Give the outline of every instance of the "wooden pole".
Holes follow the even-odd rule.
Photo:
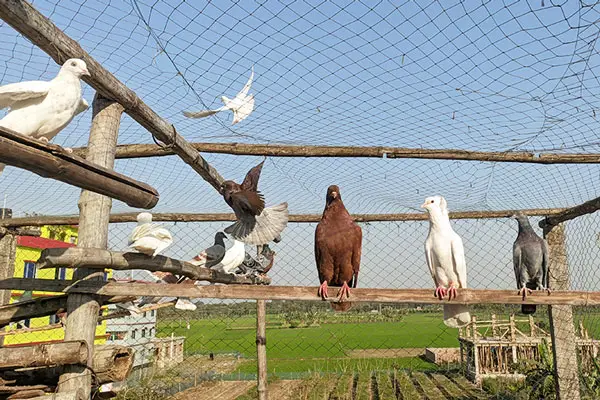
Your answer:
[[[222,222],[235,221],[237,217],[232,213],[153,213],[153,221],[160,222]],[[72,216],[43,216],[16,218],[9,220],[0,220],[0,227],[4,226],[9,227],[55,225],[72,225],[80,223],[77,215]],[[395,214],[351,214],[356,222],[418,221],[426,221],[429,217],[424,213],[399,213]],[[450,219],[482,219],[505,218],[509,217],[517,211],[513,210],[496,210],[492,211],[449,212]],[[289,214],[289,222],[300,223],[316,223],[321,220],[322,214]],[[519,210],[525,215],[530,216],[546,216],[561,213],[565,208],[539,209]],[[110,214],[110,223],[125,223],[136,222],[137,213]]]
[[[48,249],[43,251],[36,265],[39,269],[63,267],[70,268],[76,268],[83,267],[93,269],[100,269],[109,268],[117,270],[143,269],[154,272],[159,271],[185,276],[193,280],[221,283],[250,284],[269,284],[272,280],[266,276],[244,276],[224,273],[208,268],[196,266],[188,262],[173,259],[159,255],[152,257],[139,253],[129,253],[113,252],[105,249],[87,248],[72,248]]]
[[[16,237],[11,234],[5,234],[0,240],[0,280],[14,277],[15,260],[16,252]],[[10,303],[11,297],[11,290],[0,290],[0,306],[2,306]],[[4,337],[0,337],[0,346],[4,345]]]
[[[72,364],[86,364],[88,359],[88,345],[83,341],[66,341],[66,342],[9,347],[4,347],[0,348],[0,369],[8,369]]]
[[[584,203],[574,207],[568,208],[559,213],[549,216],[539,222],[540,227],[549,231],[552,227],[564,222],[568,221],[583,215],[594,213],[600,209],[600,196]]]
[[[555,381],[557,398],[561,400],[580,400],[579,387],[580,383],[577,356],[576,336],[571,305],[553,305],[548,307],[549,311],[550,329],[555,370]],[[565,241],[565,225],[561,224],[548,229],[544,229],[544,235],[549,247],[549,255],[550,287],[554,290],[570,290],[570,281]]]
[[[123,108],[121,105],[96,94],[93,103],[93,116],[88,147],[87,160],[109,169],[114,167],[114,156]],[[94,192],[83,190],[79,199],[80,219],[78,239],[78,246],[85,248],[107,248],[108,234],[109,216],[112,205],[112,199]],[[69,295],[67,304],[68,312],[65,334],[65,340],[83,339],[89,344],[90,354],[87,360],[93,361],[93,347],[98,315],[100,307],[97,296],[86,294]],[[59,381],[59,392],[71,392],[83,387],[86,398],[90,397],[91,385],[91,375],[87,368],[80,366],[74,366],[66,369],[66,373],[62,374]],[[75,271],[74,275],[75,279],[82,279],[96,271],[80,268]]]
[[[17,133],[6,128],[0,127],[0,162],[28,170],[43,177],[51,178],[85,189],[100,193],[122,201],[133,207],[142,208],[152,208],[158,203],[158,192],[151,186],[97,165],[67,152],[60,146],[53,144],[45,144],[29,137]]]
[[[241,299],[254,300],[290,300],[323,302],[317,294],[318,287],[255,285],[190,285],[130,282],[126,283],[110,282],[64,281],[13,278],[0,281],[0,289],[35,290],[42,288],[47,291],[54,292],[96,294],[106,296],[137,296],[207,298]],[[416,304],[515,304],[600,306],[600,292],[572,291],[553,291],[551,295],[541,291],[535,292],[527,297],[525,301],[514,290],[499,290],[465,289],[460,290],[456,299],[439,301],[431,293],[429,289],[392,289],[358,288],[352,290],[348,302],[362,302]]]
[[[265,300],[257,300],[256,304],[257,308],[257,331],[256,335],[257,357],[257,382],[258,400],[268,400],[267,383],[267,366],[266,343],[266,307]]]
[[[3,20],[49,55],[61,66],[68,58],[79,58],[84,59],[91,76],[82,77],[84,81],[105,97],[118,102],[123,106],[128,114],[168,147],[196,171],[219,192],[223,178],[198,152],[194,147],[181,136],[170,123],[159,116],[149,107],[131,90],[105,69],[93,58],[75,41],[55,26],[52,22],[24,0],[0,0],[0,16]]]
[[[600,154],[555,154],[551,153],[537,154],[526,152],[490,152],[449,149],[433,149],[369,146],[328,146],[228,143],[189,143],[198,151],[208,153],[278,157],[342,157],[401,158],[438,159],[474,161],[508,162],[547,164],[600,163]],[[116,158],[138,158],[167,156],[175,154],[171,149],[151,144],[132,144],[117,146]],[[81,154],[85,154],[86,148],[78,148],[73,151]]]

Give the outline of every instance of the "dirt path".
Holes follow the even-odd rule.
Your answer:
[[[187,390],[178,394],[171,399],[175,400],[233,400],[245,393],[256,384],[252,381],[220,381],[215,383],[213,382],[203,384]]]
[[[281,380],[268,385],[268,393],[270,398],[276,400],[293,400],[294,398],[295,392],[300,386],[304,381],[301,380]]]

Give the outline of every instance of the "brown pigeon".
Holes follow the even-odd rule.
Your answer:
[[[234,224],[224,230],[236,239],[248,244],[259,245],[266,244],[274,240],[280,240],[280,233],[287,227],[288,216],[287,202],[271,207],[265,207],[264,197],[257,189],[261,171],[265,160],[249,171],[241,185],[231,180],[223,182],[221,189],[222,195],[229,206],[234,210],[237,220]]]
[[[341,287],[337,295],[339,301],[331,303],[332,308],[337,311],[348,311],[351,307],[351,302],[343,302],[344,296],[349,297],[350,287],[356,288],[361,259],[362,231],[359,225],[355,223],[343,204],[338,186],[334,184],[327,189],[326,205],[321,220],[317,226],[315,233],[315,255],[319,278],[321,284],[318,293],[325,301],[328,297],[328,285]]]

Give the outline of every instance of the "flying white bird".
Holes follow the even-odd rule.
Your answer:
[[[248,81],[241,91],[232,99],[225,96],[220,97],[225,106],[223,106],[214,110],[205,110],[196,112],[184,111],[183,114],[189,118],[203,118],[217,113],[222,111],[231,110],[234,116],[233,118],[232,125],[233,125],[247,118],[253,110],[254,106],[254,95],[248,95],[249,90],[250,90],[254,75],[253,66],[251,75]]]
[[[429,215],[430,227],[428,236],[425,243],[425,250],[426,260],[436,287],[435,296],[442,300],[447,293],[449,299],[456,298],[457,288],[467,288],[467,280],[466,265],[462,240],[459,235],[454,232],[450,224],[446,200],[441,196],[427,197],[421,207],[426,209]],[[444,305],[444,322],[448,327],[455,328],[464,326],[470,322],[470,316],[467,305]]]
[[[137,215],[138,224],[133,230],[128,243],[129,247],[134,249],[141,253],[154,257],[173,243],[172,236],[168,230],[156,224],[152,224],[152,214],[150,213],[144,212]]]
[[[56,77],[50,81],[29,81],[5,85],[0,87],[0,109],[10,107],[8,114],[0,120],[0,126],[30,137],[46,142],[52,139],[64,128],[70,123],[74,116],[86,110],[89,106],[85,99],[81,98],[82,92],[80,78],[85,75],[90,76],[84,61],[79,59],[69,59],[64,63]],[[0,175],[4,168],[5,164],[0,164]]]

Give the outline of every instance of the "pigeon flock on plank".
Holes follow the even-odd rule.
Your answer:
[[[266,159],[248,171],[241,185],[232,180],[225,180],[220,187],[221,196],[234,212],[237,220],[215,234],[214,243],[187,262],[194,267],[210,269],[222,274],[246,277],[265,276],[273,267],[276,253],[268,244],[280,242],[288,221],[288,206],[286,202],[269,207],[265,206],[265,197],[258,189],[259,180]],[[55,78],[50,81],[28,81],[0,86],[0,109],[9,108],[8,112],[0,121],[0,126],[45,143],[51,140],[72,121],[74,117],[88,109],[88,102],[82,97],[81,78],[90,75],[85,62],[80,59],[69,59],[63,64]],[[325,209],[315,231],[314,252],[320,286],[316,294],[329,303],[335,311],[348,311],[352,305],[350,288],[357,288],[362,252],[362,230],[345,207],[338,185],[332,185],[327,189]],[[425,260],[435,285],[434,296],[441,301],[445,298],[455,299],[460,289],[467,288],[467,270],[462,239],[453,229],[450,222],[446,200],[441,196],[427,197],[421,206],[427,213],[429,221],[429,232],[425,242]],[[550,293],[549,280],[549,251],[546,241],[535,233],[526,216],[518,212],[511,216],[518,221],[518,235],[513,246],[513,263],[518,292],[524,300],[535,290]],[[173,244],[173,237],[167,229],[152,222],[152,213],[144,212],[137,216],[138,223],[129,237],[128,247],[153,259]],[[250,77],[241,91],[232,99],[222,95],[223,107],[195,112],[183,111],[187,118],[204,118],[226,110],[233,113],[232,126],[244,120],[253,112],[255,103],[254,95],[249,94],[254,78],[254,67],[252,67]],[[448,327],[457,328],[467,325],[471,319],[468,306],[458,304],[443,304],[443,321]],[[149,304],[175,300],[166,298],[143,297],[137,301],[119,304],[119,308],[135,313]],[[164,272],[153,272],[153,280],[166,284],[197,284],[187,277]],[[195,310],[196,306],[189,298],[176,298],[175,307],[184,310]],[[534,314],[537,306],[522,304],[522,314]],[[246,245],[256,246],[256,258],[246,251]],[[329,287],[340,288],[332,298],[329,293]],[[5,166],[0,163],[0,175]]]

